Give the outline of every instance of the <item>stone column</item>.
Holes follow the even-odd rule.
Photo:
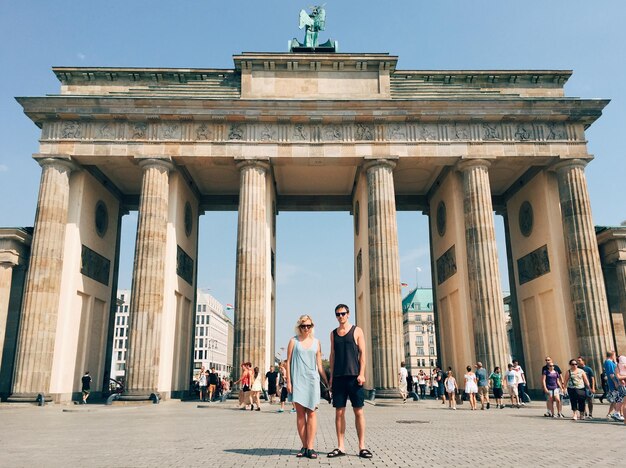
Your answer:
[[[126,388],[123,399],[148,399],[153,394],[157,394],[160,362],[161,323],[164,301],[165,265],[169,191],[169,172],[174,168],[167,159],[144,159],[139,163],[143,170],[143,175],[139,211],[129,318],[129,344],[126,365]]]
[[[626,325],[626,260],[620,260],[615,263],[618,297],[619,304],[618,306],[624,318],[624,322]],[[624,352],[622,350],[622,355]]]
[[[267,201],[266,178],[270,166],[267,162],[256,160],[245,160],[238,164],[240,171],[240,184],[238,218],[236,273],[233,376],[238,379],[240,375],[240,364],[248,361],[264,370],[270,364],[265,362],[266,348],[266,315],[266,285],[268,272],[267,263],[267,253],[268,243],[266,222],[267,218]]]
[[[36,218],[35,223],[19,333],[15,371],[11,397],[12,401],[33,400],[40,394],[49,394],[56,332],[63,262],[63,257],[70,187],[69,182],[74,165],[68,160],[53,158],[46,158],[38,161],[42,168]]]
[[[17,259],[1,258],[5,256],[0,255],[0,363],[1,365],[4,346],[5,335],[7,323],[9,302],[11,290],[12,281],[13,267],[17,265]]]
[[[587,161],[576,159],[560,162],[554,166],[557,176],[563,226],[564,230],[570,283],[570,292],[574,308],[574,316],[579,348],[577,351],[591,362],[595,369],[599,369],[603,360],[605,352],[613,347],[610,318],[598,247],[591,212],[591,208],[584,171]]]
[[[365,164],[367,179],[368,203],[368,243],[369,247],[370,283],[372,363],[374,375],[365,377],[372,380],[377,397],[399,397],[398,378],[400,363],[404,360],[401,293],[395,196],[393,174],[395,162],[383,158]]]
[[[482,362],[485,369],[493,369],[496,365],[505,368],[510,359],[510,355],[505,326],[504,309],[498,262],[494,223],[494,219],[488,170],[490,163],[485,160],[478,159],[459,162],[457,168],[462,174],[464,202],[465,232],[467,251],[468,272],[474,331],[476,360]]]

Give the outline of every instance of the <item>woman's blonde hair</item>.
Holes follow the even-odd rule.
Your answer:
[[[297,336],[301,335],[300,325],[304,322],[308,320],[310,321],[313,326],[315,324],[310,316],[305,314],[300,316],[297,321],[294,329]],[[312,336],[314,331],[311,327],[311,334]]]

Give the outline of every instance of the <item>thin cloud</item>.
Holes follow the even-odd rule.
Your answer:
[[[84,61],[86,59],[86,55],[84,53],[80,52],[78,53],[77,54],[77,58],[82,61]]]
[[[415,261],[430,255],[429,247],[419,247],[414,249],[409,250],[406,254],[402,255],[399,262],[404,263],[415,262]]]
[[[0,172],[8,172],[9,168],[7,165],[1,164],[0,165]]]
[[[293,280],[299,277],[316,278],[320,278],[320,275],[314,272],[301,267],[301,266],[288,263],[279,263],[276,268],[277,280],[277,286],[288,284],[293,282]]]

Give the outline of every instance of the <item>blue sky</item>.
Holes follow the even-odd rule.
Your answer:
[[[600,120],[588,130],[589,150],[597,159],[586,168],[595,224],[616,225],[626,219],[625,150],[622,141],[626,119],[626,56],[625,1],[539,0],[512,2],[498,0],[378,1],[328,0],[327,5],[327,29],[320,37],[338,39],[342,52],[387,52],[399,56],[398,69],[572,69],[574,74],[565,87],[568,96],[612,99]],[[31,226],[34,220],[40,170],[30,156],[37,151],[38,128],[24,115],[14,96],[37,96],[58,92],[60,85],[51,71],[51,66],[205,67],[232,68],[232,55],[244,51],[284,51],[290,38],[303,36],[297,28],[298,11],[311,2],[280,0],[219,2],[215,0],[174,1],[110,0],[105,2],[57,0],[1,1],[0,8],[0,226]],[[278,312],[277,347],[285,346],[297,316],[307,312],[314,317],[326,353],[329,332],[334,325],[333,307],[338,301],[353,305],[352,220],[348,213],[280,213],[277,222],[277,308]],[[200,222],[199,284],[224,303],[234,303],[236,213],[207,213]],[[417,267],[421,286],[430,286],[427,220],[420,212],[398,214],[402,280],[415,286]],[[120,287],[130,286],[136,213],[125,216]],[[501,221],[497,216],[498,236],[502,240]]]

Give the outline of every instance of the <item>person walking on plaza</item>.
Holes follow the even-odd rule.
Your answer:
[[[422,369],[418,373],[417,378],[417,382],[419,389],[419,395],[420,399],[424,399],[426,394],[426,375]]]
[[[472,372],[472,367],[467,365],[466,370],[466,374],[464,375],[465,383],[465,391],[468,395],[471,408],[471,410],[476,410],[477,405],[476,400],[476,395],[478,392],[477,378],[474,372]]]
[[[445,383],[445,375],[442,369],[441,368],[437,368],[437,373],[438,393],[439,397],[442,399],[442,403],[444,406],[446,402]],[[448,368],[449,371],[452,368]]]
[[[619,396],[623,399],[626,398],[626,356],[620,355],[618,359],[616,370],[616,376],[619,382],[618,391]],[[624,407],[623,402],[621,408],[622,414],[621,414],[623,421],[624,417],[623,413],[624,411]]]
[[[516,359],[512,361],[513,366],[513,370],[518,373],[519,380],[518,385],[518,396],[519,402],[521,406],[525,406],[525,399],[529,399],[525,391],[526,389],[526,380],[524,371]]]
[[[335,422],[337,437],[337,448],[327,454],[328,459],[345,455],[345,411],[348,398],[350,399],[355,417],[355,423],[357,432],[359,449],[359,457],[369,459],[374,455],[365,446],[365,423],[364,406],[365,396],[363,387],[365,380],[366,351],[364,334],[360,327],[350,324],[349,319],[350,310],[346,304],[340,304],[335,307],[335,315],[339,325],[330,335],[331,350],[330,355],[330,381],[333,397],[332,401],[335,408]]]
[[[620,383],[616,375],[617,364],[616,361],[616,352],[611,350],[606,353],[606,359],[604,362],[604,371],[607,377],[607,384],[608,388],[607,399],[610,404],[607,419],[612,419],[616,421],[624,421],[621,411],[623,398],[619,392]]]
[[[81,381],[82,400],[82,404],[87,404],[87,400],[89,396],[90,392],[90,386],[92,379],[89,371],[86,371],[84,375],[82,376]]]
[[[260,373],[259,367],[254,367],[253,376],[253,382],[251,388],[251,395],[250,400],[251,406],[250,410],[254,410],[254,402],[257,406],[256,411],[260,411],[260,395],[263,389],[262,384],[262,377]]]
[[[286,381],[287,389],[290,395],[290,400],[295,405],[297,417],[297,429],[302,445],[297,457],[301,458],[305,456],[311,459],[317,459],[318,455],[313,446],[317,428],[317,417],[316,410],[320,401],[320,377],[324,383],[328,384],[322,364],[320,341],[314,337],[314,324],[310,315],[302,315],[297,321],[295,329],[296,335],[289,342],[287,353],[287,368]]]
[[[518,393],[519,374],[514,370],[512,364],[507,364],[508,369],[505,375],[505,386],[507,387],[508,391],[511,401],[511,405],[518,408],[520,407]]]
[[[270,366],[269,371],[265,375],[265,385],[267,389],[268,399],[270,404],[274,404],[274,400],[277,395],[277,390],[278,372],[276,372],[274,366]]]
[[[280,407],[276,412],[282,413],[285,409],[285,403],[288,398],[288,393],[286,383],[286,369],[287,361],[282,361],[279,367],[279,376],[280,398]]]
[[[444,384],[447,394],[448,394],[449,408],[456,411],[456,393],[458,389],[457,383],[452,371],[448,371],[447,376],[444,382]]]
[[[564,377],[566,384],[571,406],[573,413],[572,420],[584,419],[584,410],[586,394],[584,389],[589,388],[589,382],[585,373],[582,369],[579,369],[576,359],[571,359],[569,363],[570,368],[565,373]]]
[[[561,380],[561,374],[555,369],[555,365],[550,362],[542,373],[542,381],[543,389],[547,399],[548,404],[548,408],[544,416],[556,418],[559,417],[563,417],[561,405],[561,393],[563,392],[563,388]],[[555,409],[555,404],[556,406],[556,412]]]
[[[197,377],[199,392],[199,397],[200,401],[205,401],[206,399],[207,387],[207,380],[206,371],[204,366],[202,366]]]
[[[208,374],[208,401],[211,402],[213,401],[219,388],[220,384],[220,379],[218,374],[216,373],[214,368],[211,368]]]
[[[553,370],[558,373],[558,379],[562,394],[565,394],[564,386],[562,378],[562,373],[561,369],[558,365],[553,362],[550,356],[545,356],[545,364],[542,368],[542,380],[544,375],[549,369],[550,365],[553,365]],[[558,417],[564,417],[562,413],[562,409],[563,401],[562,395],[559,395],[558,399],[553,399],[556,403],[557,411],[556,413]],[[555,414],[553,410],[553,406],[550,402],[550,398],[546,398],[546,406],[547,412],[545,413]]]
[[[248,403],[252,404],[251,399],[251,394],[250,389],[252,381],[253,375],[251,372],[251,363],[246,362],[241,364],[241,374],[240,379],[236,381],[233,385],[240,384],[239,399],[239,405],[240,409],[245,410]]]
[[[400,365],[401,366],[398,374],[399,382],[399,390],[403,399],[403,403],[406,403],[408,392],[407,386],[408,384],[407,377],[408,379],[408,372],[405,366],[405,362],[403,360]]]
[[[596,387],[596,381],[595,374],[593,370],[590,366],[587,366],[583,357],[579,356],[577,360],[578,367],[584,371],[586,375],[589,382],[589,387],[586,392],[584,414],[585,418],[593,419],[593,401],[595,397]]]
[[[502,382],[502,375],[500,367],[496,366],[492,372],[489,377],[493,391],[496,404],[496,408],[504,408],[502,400],[503,395]]]
[[[489,380],[487,370],[483,367],[482,362],[477,362],[475,374],[477,379],[478,390],[478,394],[481,402],[481,410],[490,409],[489,392]]]

